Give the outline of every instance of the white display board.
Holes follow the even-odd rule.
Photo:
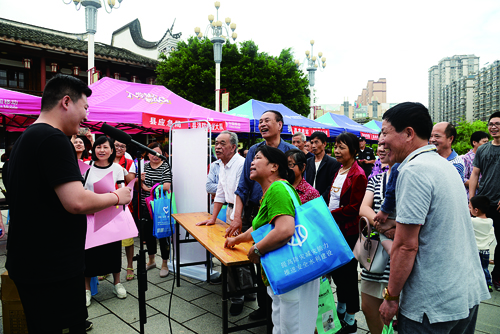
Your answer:
[[[195,129],[178,129],[172,130],[172,159],[171,157],[173,181],[172,185],[175,196],[177,211],[178,213],[207,212],[207,194],[206,190],[207,170],[207,157],[209,145],[208,138],[208,132],[206,128],[197,128]],[[206,260],[206,249],[196,241],[195,243],[180,243],[180,263],[184,263],[197,262]],[[205,281],[206,279],[206,269],[204,265],[181,267],[181,274],[190,277]],[[186,239],[186,232],[184,228],[180,227],[180,240]],[[176,263],[170,262],[170,266]],[[176,246],[174,237],[174,248]]]

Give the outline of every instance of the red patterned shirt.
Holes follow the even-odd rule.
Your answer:
[[[320,196],[319,192],[314,188],[308,183],[308,181],[307,183],[303,177],[302,179],[299,183],[296,188],[296,190],[303,205],[307,202]]]

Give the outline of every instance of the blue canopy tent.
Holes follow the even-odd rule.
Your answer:
[[[368,140],[377,140],[380,130],[374,130],[370,128],[364,126],[352,120],[348,117],[344,115],[340,115],[331,113],[328,113],[316,119],[316,121],[322,123],[333,126],[342,128],[342,130],[355,134],[357,136],[364,136]]]
[[[365,124],[364,125],[364,126],[380,132],[382,126],[382,122],[374,120],[371,120],[371,121]]]
[[[310,130],[319,129],[328,129],[330,137],[335,137],[344,130],[341,128],[316,122],[298,114],[282,104],[268,103],[251,99],[245,103],[227,112],[227,114],[233,115],[250,119],[250,133],[259,133],[258,126],[259,120],[263,113],[269,110],[275,110],[279,112],[283,115],[284,123],[282,134],[291,136],[293,132],[292,129],[293,126],[296,130],[302,128],[303,130],[312,129]]]

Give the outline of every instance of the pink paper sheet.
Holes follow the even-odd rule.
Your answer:
[[[112,206],[97,212],[94,215],[95,222],[94,227],[94,233],[100,229],[112,220],[125,209],[123,206]],[[116,190],[113,177],[113,172],[110,172],[100,180],[94,184],[94,193],[101,194],[108,193],[112,191]]]
[[[80,160],[78,160],[78,167],[79,165],[81,175],[84,175],[90,167],[89,165]]]
[[[124,212],[122,208],[119,214],[111,221],[95,232],[95,223],[93,215],[87,215],[87,231],[85,249],[92,248],[101,245],[138,236],[138,231],[133,218],[127,206]]]

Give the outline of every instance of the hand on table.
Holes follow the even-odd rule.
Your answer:
[[[215,223],[216,222],[212,219],[208,219],[208,220],[203,221],[196,224],[196,226],[206,225],[207,226],[214,225]]]
[[[232,237],[228,237],[230,238],[227,238],[224,244],[224,247],[227,248],[233,248],[236,244],[237,246],[236,238]]]
[[[234,219],[226,230],[225,238],[226,236],[226,238],[238,235],[239,234],[240,234],[242,226],[242,221],[240,217],[236,217],[236,214],[234,218]]]

